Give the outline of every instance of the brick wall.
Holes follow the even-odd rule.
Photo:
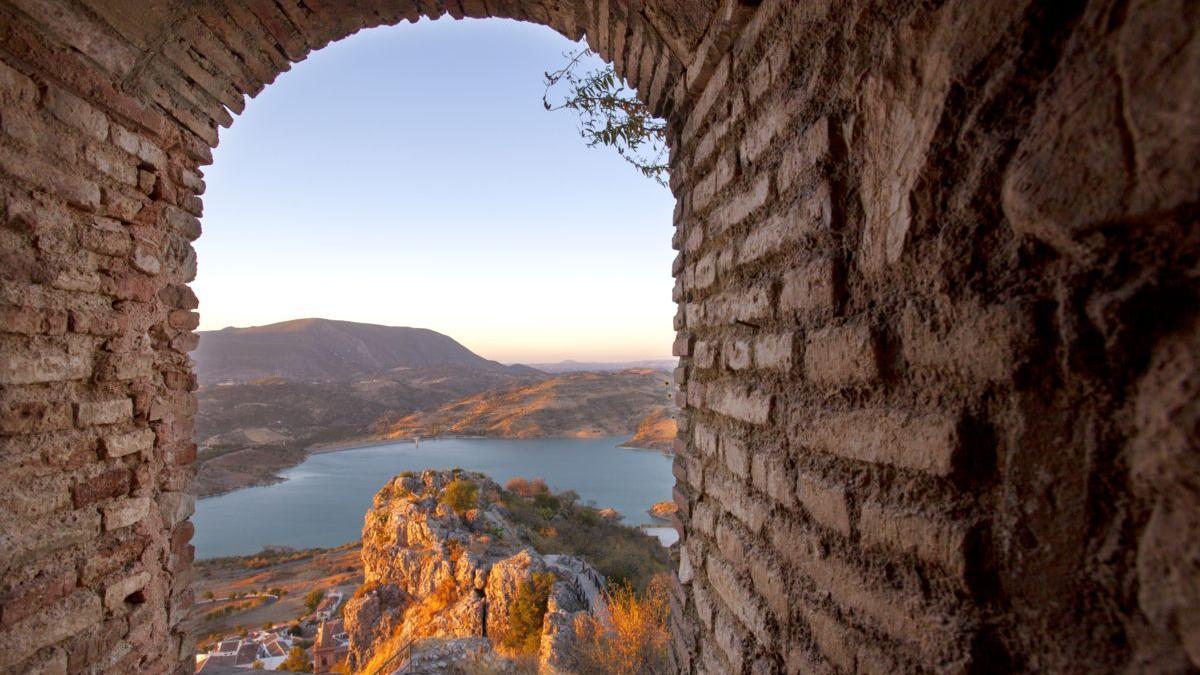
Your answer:
[[[1196,552],[1200,546],[1197,270],[1198,18],[1185,2],[816,2],[708,0],[214,0],[199,3],[60,0],[1,0],[0,5],[0,491],[0,672],[188,672],[193,646],[179,624],[190,603],[194,377],[189,366],[199,303],[191,290],[206,165],[223,126],[292,61],[364,27],[432,15],[520,17],[590,41],[669,122],[678,257],[675,263],[681,422],[675,467],[681,527],[672,651],[681,672],[889,672],[937,670],[1180,670],[1200,664]]]
[[[1195,355],[1173,375],[1144,376],[1167,342],[1197,347],[1195,296],[1197,162],[1152,137],[1160,132],[1195,150],[1198,127],[1165,120],[1196,106],[1159,93],[1197,90],[1196,15],[1165,1],[1126,8],[1097,1],[1050,8],[1027,3],[767,2],[741,19],[672,136],[672,181],[680,202],[675,221],[678,379],[685,416],[675,467],[682,536],[673,646],[680,669],[710,672],[1110,671],[1127,665],[1172,671],[1198,665],[1198,633],[1182,608],[1195,606],[1196,565],[1169,556],[1196,549],[1195,524],[1158,535],[1150,553],[1148,531],[1200,515],[1178,486],[1196,478],[1196,438],[1185,432],[1151,451],[1141,421],[1158,396],[1171,412],[1155,415],[1154,429],[1197,422]],[[1162,489],[1130,481],[1133,452],[1183,472]],[[1152,53],[1164,59],[1134,85],[1123,68]],[[1162,46],[1150,35],[1171,20],[1181,22]],[[1146,391],[1148,376],[1171,391]]]

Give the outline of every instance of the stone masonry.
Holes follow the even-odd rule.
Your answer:
[[[680,673],[796,673],[1185,671],[1200,667],[1200,307],[1197,289],[1200,246],[1200,10],[1188,0],[292,0],[0,0],[0,672],[190,673],[193,644],[178,626],[190,603],[194,379],[190,362],[199,301],[186,285],[195,275],[203,176],[221,128],[293,61],[365,27],[427,17],[507,17],[536,22],[593,45],[668,122],[675,212],[675,263],[681,423],[675,463],[680,532],[671,650]]]

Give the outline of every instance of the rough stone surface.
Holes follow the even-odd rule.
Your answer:
[[[394,647],[412,641],[414,649],[430,641],[481,638],[499,642],[509,629],[512,606],[523,584],[530,583],[536,573],[550,573],[558,579],[552,586],[540,644],[541,673],[572,672],[575,617],[581,613],[606,611],[599,590],[604,582],[597,572],[583,561],[567,556],[542,556],[530,548],[504,514],[497,485],[479,473],[427,471],[420,475],[398,475],[375,496],[373,507],[366,513],[363,535],[364,590],[346,603],[344,615],[351,642],[351,665],[360,668],[378,654],[390,654]],[[477,508],[458,514],[440,501],[443,489],[454,480],[470,481],[477,487]],[[469,650],[429,648],[440,655],[434,662],[465,658]]]
[[[1200,171],[1200,16],[1186,0],[866,2],[763,0],[437,0],[130,2],[0,0],[0,476],[11,489],[0,501],[0,670],[19,672],[189,672],[192,643],[178,625],[191,596],[186,548],[195,379],[189,359],[198,302],[185,285],[196,277],[203,172],[223,126],[280,73],[312,51],[366,27],[429,16],[504,16],[540,23],[590,44],[667,119],[673,189],[681,388],[675,500],[680,507],[681,558],[671,651],[684,672],[1183,671],[1200,667],[1196,405]],[[105,604],[106,589],[135,570],[150,577],[134,601]],[[139,513],[121,504],[148,498],[146,515],[120,528]]]

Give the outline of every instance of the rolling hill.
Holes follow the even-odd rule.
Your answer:
[[[341,381],[400,370],[446,366],[467,370],[514,375],[531,375],[537,372],[525,366],[508,366],[481,357],[448,336],[429,329],[388,326],[311,318],[260,326],[199,332],[199,345],[192,354],[200,384],[241,383],[273,377],[291,380],[316,380]]]
[[[671,387],[664,372],[647,369],[610,372],[579,372],[562,374],[536,383],[472,395],[436,408],[407,415],[387,426],[385,435],[392,438],[429,437],[447,435],[516,438],[554,437],[594,437],[635,433],[647,416],[661,416],[670,404]]]

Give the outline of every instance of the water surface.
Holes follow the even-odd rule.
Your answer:
[[[502,485],[515,476],[544,478],[554,491],[572,489],[600,507],[613,507],[624,515],[626,524],[639,525],[654,522],[646,511],[655,502],[670,499],[674,482],[670,458],[657,452],[617,448],[624,437],[594,439],[446,439],[422,441],[417,448],[410,442],[374,446],[310,456],[304,463],[280,473],[286,480],[279,484],[244,489],[198,501],[193,521],[197,530],[193,540],[198,558],[251,554],[269,544],[300,548],[333,546],[360,538],[364,515],[377,491],[393,476],[405,470],[462,468],[486,473]]]

